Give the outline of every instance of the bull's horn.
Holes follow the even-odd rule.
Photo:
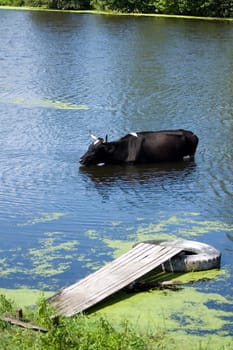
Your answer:
[[[96,135],[90,134],[91,138],[96,141],[97,139],[98,141],[98,137],[94,136]]]

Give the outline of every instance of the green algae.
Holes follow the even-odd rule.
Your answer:
[[[156,282],[167,281],[177,281],[175,282],[182,284],[180,285],[187,284],[191,284],[196,283],[201,281],[205,281],[208,282],[208,281],[226,278],[227,274],[226,270],[224,269],[215,269],[203,271],[189,272],[182,272],[178,273],[170,272],[164,272],[161,267],[159,267],[149,273],[141,278],[140,280],[145,281],[152,281]]]
[[[29,249],[28,254],[33,266],[31,273],[35,275],[52,276],[62,273],[69,269],[72,259],[73,254],[70,252],[76,252],[79,244],[76,240],[65,242],[67,241],[60,242],[61,238],[61,232],[50,232],[44,234],[48,236],[40,240],[39,239],[40,248],[33,248]],[[69,254],[66,253],[69,252]]]
[[[125,240],[117,240],[106,238],[103,239],[103,241],[107,246],[113,250],[112,256],[115,258],[126,252],[128,250],[132,248],[132,245],[138,242],[155,239],[160,240],[171,240],[193,238],[199,235],[206,234],[212,232],[222,232],[220,231],[228,232],[233,231],[233,226],[225,225],[220,222],[205,221],[193,220],[189,218],[179,218],[176,216],[172,216],[167,219],[162,220],[158,223],[153,224],[153,223],[145,225],[139,225],[132,233],[132,227],[128,228],[124,228],[126,232],[130,231]],[[198,213],[194,215],[198,218]]]
[[[119,295],[119,300],[115,297],[114,303],[103,303],[101,308],[95,311],[96,315],[101,315],[118,324],[123,320],[127,319],[140,330],[153,333],[155,330],[169,334],[175,334],[176,340],[185,338],[185,344],[189,338],[191,343],[193,341],[198,342],[202,341],[205,345],[210,339],[216,341],[220,345],[231,343],[226,328],[231,326],[230,318],[233,318],[233,312],[220,310],[209,306],[211,303],[216,304],[232,305],[232,300],[226,298],[218,294],[212,293],[203,293],[198,291],[192,287],[188,287],[178,292],[170,291],[154,291],[146,292],[130,295]]]
[[[24,274],[35,278],[35,276],[52,277],[63,273],[69,269],[74,257],[77,253],[79,244],[78,240],[66,241],[63,232],[59,232],[45,232],[43,237],[37,241],[37,247],[29,248],[26,252],[22,250],[19,255],[18,249],[15,257],[11,254],[2,260],[3,263],[0,266],[0,276],[7,276],[11,274]],[[17,262],[13,264],[14,258],[19,258],[23,256],[28,263]]]
[[[84,235],[88,238],[92,240],[97,240],[99,239],[99,235],[98,231],[94,230],[89,230],[85,231]]]
[[[38,301],[41,296],[42,292],[40,290],[24,288],[16,289],[8,289],[0,288],[0,294],[4,295],[9,299],[13,301],[14,303],[20,307],[27,307],[35,305]],[[48,298],[54,294],[53,292],[42,291],[45,298]]]
[[[1,250],[1,253],[5,256],[3,257],[5,258],[1,259],[0,268],[0,276],[3,276],[1,277],[7,276],[11,274],[21,273],[24,271],[24,267],[21,262],[16,265],[14,264],[13,266],[12,261],[16,258],[22,253],[22,249],[18,247],[16,247],[16,248],[8,250],[9,251]],[[9,257],[10,255],[10,259]]]
[[[233,230],[233,226],[216,221],[210,221],[202,220],[200,213],[183,213],[181,217],[174,215],[166,217],[166,213],[159,213],[159,218],[156,222],[147,224],[143,222],[143,218],[135,221],[135,226],[131,225],[127,227],[121,222],[112,222],[111,225],[101,232],[97,230],[88,230],[82,234],[88,239],[92,241],[90,248],[87,250],[81,248],[77,240],[67,241],[63,232],[47,232],[43,234],[42,239],[38,239],[34,245],[25,250],[21,247],[1,252],[0,276],[5,276],[15,273],[24,273],[45,276],[53,276],[63,273],[69,269],[73,261],[77,261],[82,263],[82,268],[95,270],[110,261],[126,252],[137,242],[153,239],[165,240],[172,239],[184,239],[196,237],[205,234],[219,233],[230,234]],[[43,213],[39,216],[31,219],[22,224],[18,224],[19,227],[28,227],[54,221],[64,217],[65,213],[53,212],[55,213]],[[17,262],[17,257],[29,262],[30,263]],[[112,239],[116,235],[125,239]]]
[[[194,237],[210,233],[221,232],[233,232],[233,225],[226,224],[222,222],[218,221],[213,221],[201,220],[201,214],[197,213],[184,213],[182,217],[174,215],[167,218],[166,216],[163,220],[163,216],[162,212],[161,215],[162,219],[157,223],[152,223],[148,225],[140,225],[134,235],[134,238],[136,235],[138,240],[144,239],[151,239],[151,235],[154,235],[153,239],[159,234],[161,238],[164,234],[164,238],[169,235],[169,239],[177,239],[177,237],[184,238],[190,237]]]
[[[160,240],[193,239],[202,235],[220,233],[227,234],[233,231],[233,226],[219,221],[202,220],[201,214],[196,212],[189,212],[181,214],[183,215],[181,216],[174,215],[166,217],[166,213],[159,213],[160,220],[158,222],[146,224],[143,222],[143,218],[136,220],[135,227],[131,226],[127,227],[120,222],[112,222],[109,232],[101,232],[101,234],[96,230],[89,230],[84,233],[86,237],[97,242],[92,244],[93,246],[99,242],[105,245],[108,250],[108,256],[110,256],[114,259],[127,252],[135,243],[155,239]],[[115,239],[111,238],[111,231],[114,231],[114,237],[117,230],[119,233],[120,231],[125,232],[124,239]],[[92,264],[89,257],[86,265],[84,266],[95,269],[100,265]],[[81,260],[85,261],[85,255],[83,255]]]
[[[89,106],[86,104],[77,104],[75,103],[62,101],[45,99],[31,99],[25,98],[18,97],[10,99],[7,100],[1,99],[0,102],[4,103],[8,103],[16,105],[20,105],[28,107],[35,107],[52,109],[69,110],[78,110],[82,111],[93,109],[108,110],[113,111],[117,109],[113,106]]]
[[[117,222],[113,222],[110,224],[114,227],[116,227],[120,225],[121,224],[123,223],[120,221],[115,221]]]
[[[132,248],[132,242],[128,241],[116,240],[104,239],[103,241],[107,246],[113,250],[112,255],[113,258],[117,258],[121,255],[125,253]]]
[[[30,106],[48,108],[62,109],[69,110],[88,110],[91,108],[84,104],[76,104],[68,102],[57,101],[45,99],[46,100],[32,100],[21,98],[16,98],[9,101],[13,104],[16,104]]]
[[[155,239],[160,240],[190,239],[195,239],[203,235],[219,233],[225,234],[229,234],[233,232],[233,225],[227,224],[220,221],[214,221],[202,220],[200,213],[192,212],[194,213],[184,213],[180,216],[174,215],[167,217],[165,213],[159,213],[160,219],[156,222],[147,224],[143,222],[143,218],[141,218],[135,222],[135,227],[131,226],[127,227],[120,226],[114,228],[125,232],[125,239],[112,239],[104,236],[103,241],[112,251],[112,256],[115,258],[124,253],[129,249],[137,242]]]
[[[41,213],[41,216],[39,217],[34,218],[22,224],[18,224],[17,226],[21,227],[25,226],[29,226],[33,225],[47,222],[57,220],[66,215],[65,213],[53,212],[55,213]]]

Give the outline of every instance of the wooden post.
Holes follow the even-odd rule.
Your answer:
[[[60,325],[59,324],[59,315],[53,315],[55,316],[51,316],[51,320],[54,326]]]
[[[21,309],[17,309],[16,312],[16,318],[20,320],[24,319],[23,318],[23,310]]]

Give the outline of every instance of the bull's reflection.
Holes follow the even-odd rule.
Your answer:
[[[110,165],[83,167],[79,167],[79,173],[86,178],[90,179],[92,183],[98,187],[104,186],[127,185],[127,187],[137,185],[149,185],[153,184],[153,187],[164,183],[179,182],[184,180],[191,175],[196,167],[195,161],[182,161],[180,162],[167,163],[144,165],[130,165],[126,166]]]

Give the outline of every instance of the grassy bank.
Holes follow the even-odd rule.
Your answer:
[[[180,19],[195,20],[216,21],[222,21],[233,22],[233,18],[208,17],[191,16],[183,15],[171,15],[165,14],[135,13],[131,13],[111,12],[92,10],[63,10],[49,9],[41,7],[25,7],[5,6],[1,6],[0,4],[0,10],[2,9],[13,10],[36,11],[58,12],[83,14],[109,15],[124,16],[144,17],[171,18]]]
[[[0,336],[1,338],[0,349],[21,350],[34,349],[53,350],[60,349],[64,350],[69,349],[79,349],[86,350],[97,349],[101,350],[126,349],[137,349],[135,350],[151,349],[150,340],[136,334],[134,330],[126,323],[114,328],[108,321],[102,318],[90,318],[82,315],[72,319],[64,318],[59,318],[59,323],[55,325],[51,318],[54,311],[50,310],[43,297],[41,297],[36,307],[32,312],[29,308],[24,310],[24,319],[28,320],[35,325],[42,327],[47,331],[46,333],[11,325],[5,321],[0,319]],[[16,305],[4,296],[0,295],[0,317],[12,317],[16,309]]]

